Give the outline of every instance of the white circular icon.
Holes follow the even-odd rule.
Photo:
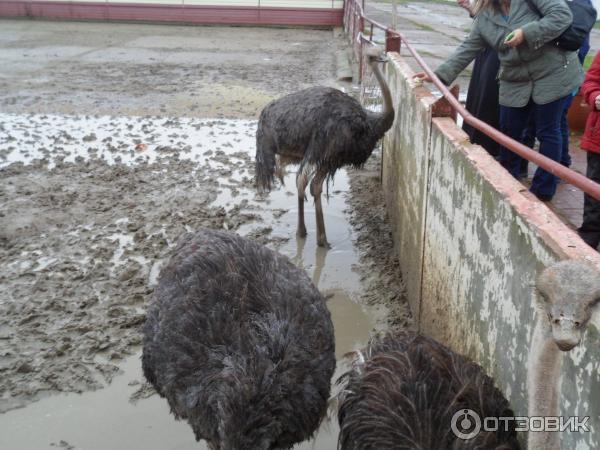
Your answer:
[[[451,429],[455,436],[463,440],[469,440],[478,435],[481,430],[481,420],[479,416],[475,411],[468,409],[463,409],[456,412],[453,416],[451,422]]]

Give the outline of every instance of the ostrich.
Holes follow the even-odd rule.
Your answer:
[[[233,234],[208,229],[184,236],[179,242],[169,262],[161,272],[153,301],[149,308],[144,330],[142,364],[144,375],[162,397],[166,398],[176,419],[187,419],[197,440],[205,439],[213,450],[258,450],[287,449],[311,436],[318,426],[326,410],[335,363],[333,327],[324,299],[306,275],[286,258],[262,246]]]
[[[508,402],[480,367],[466,358],[453,352],[433,339],[411,332],[402,332],[394,335],[388,335],[380,340],[372,340],[364,352],[360,353],[352,368],[337,381],[345,386],[340,393],[338,417],[340,428],[338,447],[343,450],[360,450],[375,449],[379,450],[500,449],[520,449],[514,429],[492,433],[481,433],[471,440],[459,440],[453,433],[451,426],[453,415],[468,408],[482,417],[506,417],[514,416]]]
[[[378,63],[383,61],[380,50],[372,48],[367,51],[368,62],[379,83],[383,97],[383,113],[377,113],[364,109],[356,99],[334,88],[322,87],[312,87],[286,96],[269,103],[263,110],[259,119],[256,137],[256,183],[259,190],[266,191],[271,189],[276,173],[283,184],[284,169],[287,164],[299,164],[296,180],[298,195],[298,219],[297,236],[303,238],[307,235],[304,219],[305,190],[310,181],[310,193],[315,201],[317,232],[317,244],[322,247],[328,247],[322,210],[321,197],[324,182],[333,178],[338,169],[347,165],[361,167],[372,153],[376,144],[392,126],[394,115],[391,94]]]
[[[559,404],[561,373],[563,353],[571,350],[579,344],[590,320],[600,301],[600,274],[597,269],[581,261],[569,260],[556,263],[543,270],[536,282],[535,306],[538,313],[537,323],[534,330],[528,364],[528,416],[560,416]],[[560,450],[560,434],[556,432],[528,432],[528,449]]]
[[[338,418],[340,423],[339,448],[346,450],[381,449],[519,449],[514,428],[505,432],[501,426],[497,433],[483,432],[469,440],[456,439],[451,430],[452,417],[458,410],[471,409],[481,417],[505,417],[513,415],[506,400],[479,366],[430,338],[407,332],[372,341],[365,351],[359,354],[351,369],[338,380],[344,387],[339,396]],[[581,261],[563,261],[547,267],[537,279],[535,297],[539,313],[528,363],[528,399],[530,416],[560,416],[558,405],[562,353],[578,345],[595,308],[600,301],[600,275],[596,269]],[[528,436],[528,449],[560,450],[560,434],[555,432],[530,432]]]

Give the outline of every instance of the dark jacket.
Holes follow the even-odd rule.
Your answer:
[[[561,50],[553,44],[553,40],[561,34],[572,23],[572,14],[564,0],[532,0],[544,16],[540,18],[535,12],[530,9],[525,0],[512,0],[508,20],[492,9],[487,9],[476,15],[470,34],[457,49],[435,72],[445,83],[450,84],[481,50],[488,46],[496,50],[500,58],[499,82],[499,104],[515,108],[525,106],[532,97],[536,104],[547,104],[571,93],[578,88],[583,79],[583,71],[575,53]],[[503,43],[510,33],[519,28],[523,30],[526,41],[516,48],[510,48]]]
[[[596,153],[600,153],[600,113],[595,106],[595,98],[600,95],[600,53],[597,53],[590,68],[587,73],[585,80],[581,88],[581,94],[585,101],[590,105],[591,111],[588,117],[584,134],[581,143],[581,148],[588,151]]]

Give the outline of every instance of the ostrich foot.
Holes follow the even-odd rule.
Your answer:
[[[331,245],[329,244],[325,235],[321,236],[318,236],[317,241],[317,245],[324,248],[329,249],[331,248]]]
[[[305,238],[307,235],[307,231],[305,226],[304,225],[300,226],[300,224],[297,229],[296,236],[300,238]]]

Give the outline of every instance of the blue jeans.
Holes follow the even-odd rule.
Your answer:
[[[559,162],[563,165],[567,167],[571,167],[571,157],[569,151],[569,146],[570,130],[569,130],[567,117],[569,109],[572,104],[574,96],[570,96],[565,102],[563,112],[561,118],[562,151],[561,157]]]
[[[569,143],[570,131],[568,125],[568,112],[574,97],[570,96],[565,102],[561,118],[562,153],[561,154],[560,163],[569,168],[571,164],[571,159],[569,151]],[[535,142],[535,116],[532,109],[529,115],[527,125],[520,140],[520,142],[533,149]],[[525,160],[522,165],[522,167],[527,167],[527,161]],[[520,176],[527,176],[526,170]]]
[[[541,105],[535,104],[532,100],[524,107],[514,107],[500,106],[500,123],[501,131],[517,141],[521,141],[530,113],[533,114],[537,139],[540,143],[540,153],[545,156],[557,162],[561,161],[563,146],[563,137],[561,131],[561,122],[566,101],[571,98],[571,94],[547,104]],[[536,195],[550,199],[555,194],[558,180],[555,176],[538,167],[535,173],[530,190]],[[502,146],[500,157],[500,162],[515,178],[519,177],[523,158]]]

